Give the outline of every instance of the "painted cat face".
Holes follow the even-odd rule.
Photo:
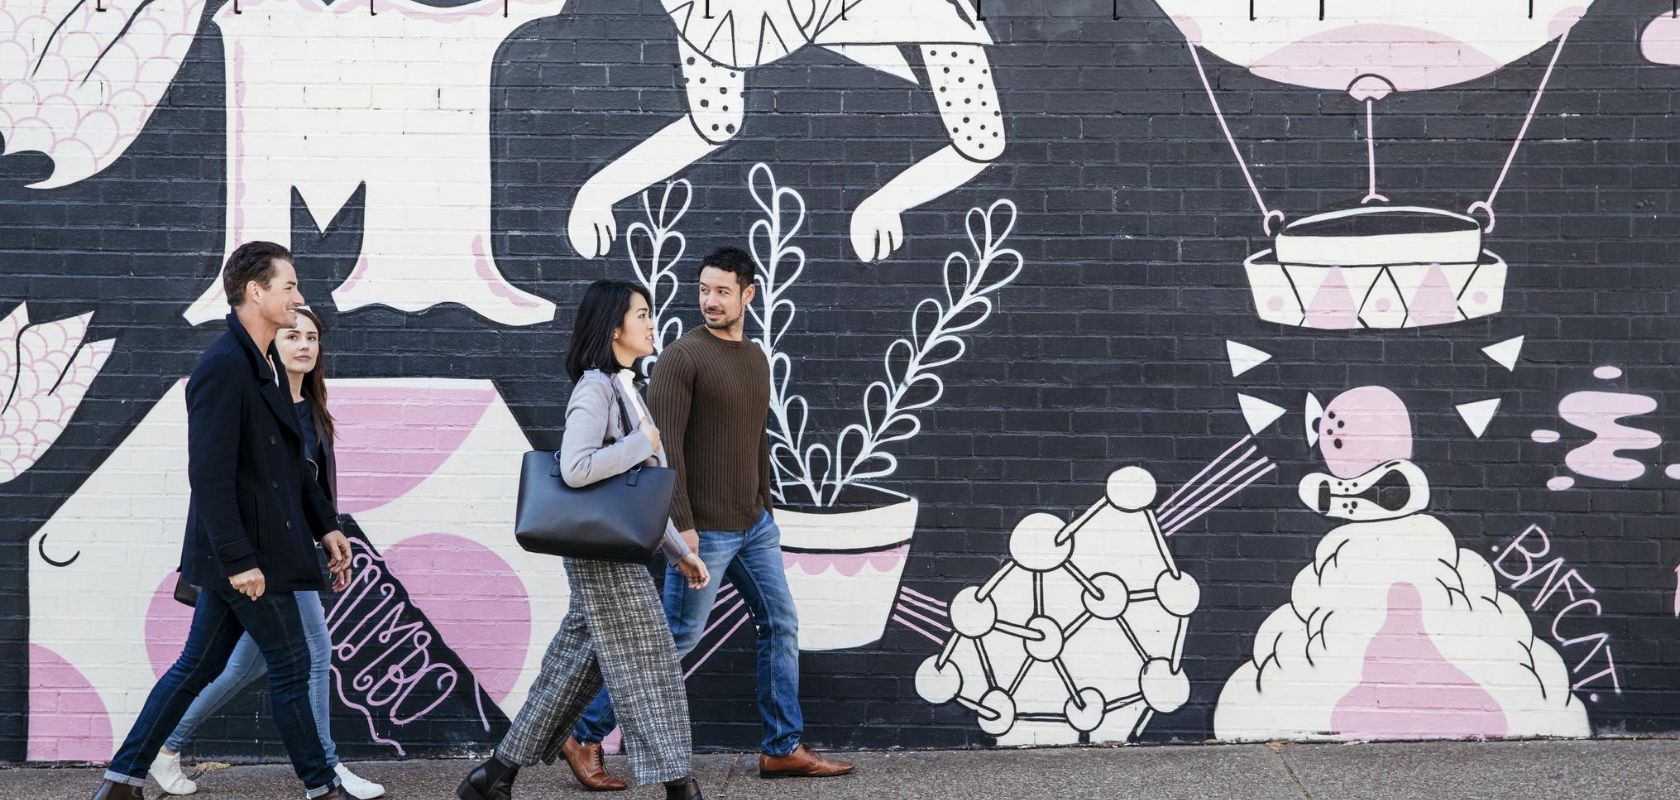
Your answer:
[[[1372,521],[1401,518],[1423,510],[1428,506],[1429,490],[1427,479],[1419,467],[1406,459],[1386,462],[1355,478],[1346,479],[1323,473],[1312,473],[1302,480],[1298,488],[1299,498],[1308,508],[1328,517],[1358,521]]]

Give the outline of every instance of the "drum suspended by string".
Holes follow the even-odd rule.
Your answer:
[[[1244,262],[1259,317],[1285,325],[1327,329],[1406,328],[1452,323],[1497,313],[1502,306],[1507,264],[1481,242],[1496,227],[1495,202],[1555,70],[1569,33],[1594,0],[1155,0],[1181,32],[1220,127],[1243,174],[1273,248],[1253,254]],[[1379,191],[1375,133],[1377,104],[1391,94],[1431,90],[1475,80],[1553,44],[1550,59],[1502,167],[1486,196],[1459,212],[1413,205],[1394,205]],[[1295,86],[1343,92],[1364,106],[1368,169],[1366,192],[1358,203],[1295,220],[1268,204],[1229,126],[1203,60],[1204,52],[1266,79]]]

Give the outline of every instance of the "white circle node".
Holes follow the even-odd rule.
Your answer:
[[[979,597],[979,587],[967,587],[959,592],[950,603],[949,613],[953,626],[959,634],[969,638],[978,638],[992,631],[997,621],[997,611],[995,602],[989,597],[983,599]]]
[[[1153,475],[1141,466],[1128,466],[1115,471],[1107,478],[1106,495],[1109,503],[1124,511],[1133,512],[1142,510],[1153,503],[1158,487]]]
[[[1069,725],[1079,731],[1088,733],[1096,729],[1104,720],[1106,700],[1098,689],[1091,687],[1079,690],[1077,697],[1070,697],[1063,708]]]
[[[1174,670],[1168,660],[1163,658],[1151,658],[1145,664],[1139,676],[1139,684],[1146,704],[1157,713],[1172,713],[1182,706],[1188,699],[1190,686],[1186,673]]]
[[[1199,583],[1187,572],[1181,572],[1176,578],[1169,572],[1164,571],[1157,577],[1155,588],[1158,600],[1166,611],[1176,617],[1189,617],[1199,606],[1200,594]]]
[[[935,655],[924,660],[916,672],[915,683],[918,694],[929,703],[938,704],[946,703],[955,698],[961,689],[962,677],[960,670],[955,662],[947,662],[943,667],[939,666],[939,656]]]
[[[985,713],[980,714],[978,722],[983,731],[995,737],[1008,732],[1013,726],[1016,714],[1016,705],[1013,698],[1003,689],[991,689],[981,698],[980,705]]]
[[[1095,617],[1106,620],[1116,619],[1124,615],[1129,606],[1129,588],[1121,577],[1110,573],[1102,573],[1092,577],[1090,581],[1099,594],[1094,594],[1088,589],[1082,597],[1084,607]]]
[[[1073,541],[1071,536],[1058,544],[1057,539],[1065,523],[1055,515],[1040,512],[1027,515],[1016,526],[1011,535],[1009,544],[1012,557],[1020,567],[1035,572],[1047,572],[1059,568],[1065,564],[1073,552]]]
[[[1024,640],[1025,648],[1029,656],[1038,661],[1050,661],[1060,657],[1066,641],[1059,624],[1053,619],[1047,616],[1037,616],[1027,622],[1026,627],[1039,633],[1041,638]]]

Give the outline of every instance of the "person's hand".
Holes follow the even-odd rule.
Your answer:
[[[260,568],[253,568],[229,577],[229,581],[234,589],[254,601],[261,597],[264,593],[266,588],[265,578]]]
[[[676,568],[683,577],[690,588],[696,590],[705,588],[710,583],[710,575],[705,564],[696,553],[690,553],[677,563]]]
[[[698,535],[696,529],[689,529],[680,532],[680,536],[690,550],[694,553],[698,554],[700,547]]]
[[[351,575],[351,549],[347,539],[341,531],[334,530],[322,537],[321,544],[328,557],[328,570],[334,577],[333,585],[334,591],[342,591],[348,585]]]
[[[655,451],[659,450],[661,443],[661,433],[651,420],[645,420],[642,424],[640,430],[645,433]]]

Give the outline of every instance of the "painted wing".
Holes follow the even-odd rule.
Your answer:
[[[4,155],[33,150],[47,154],[55,164],[51,176],[29,187],[47,189],[69,185],[100,172],[120,157],[139,134],[176,75],[203,17],[204,0],[7,0],[0,9],[0,137],[4,137]]]

